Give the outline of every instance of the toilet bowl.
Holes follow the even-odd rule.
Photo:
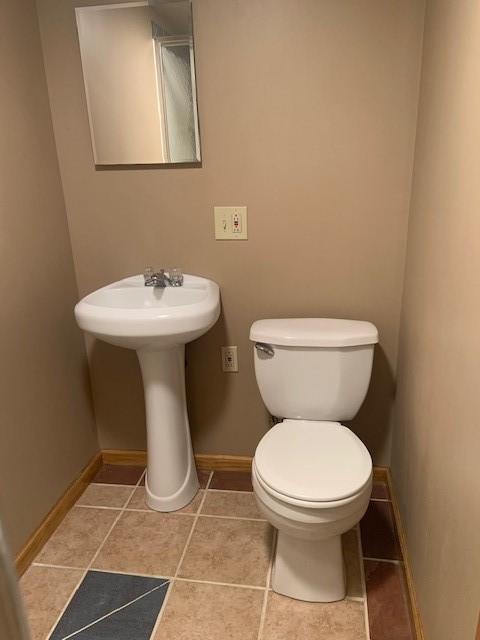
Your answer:
[[[252,467],[253,486],[258,507],[266,519],[278,529],[277,545],[271,585],[276,592],[301,600],[327,602],[344,599],[346,591],[342,557],[341,534],[354,527],[366,511],[371,493],[372,462],[367,450],[353,433],[338,423],[288,420],[271,429],[262,440],[257,449]]]
[[[372,483],[372,461],[367,449],[358,437],[338,421],[353,418],[363,401],[370,381],[374,345],[378,340],[377,330],[371,323],[328,319],[259,320],[252,326],[250,337],[255,343],[255,372],[261,395],[271,414],[284,419],[268,431],[257,446],[252,466],[252,481],[258,508],[264,516],[278,531],[272,576],[272,588],[276,592],[296,599],[315,602],[328,602],[344,599],[346,592],[344,567],[342,555],[341,535],[359,522],[368,507]]]

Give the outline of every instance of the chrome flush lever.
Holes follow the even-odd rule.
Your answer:
[[[259,342],[255,342],[255,348],[259,351],[260,351],[264,353],[270,357],[274,357],[274,350],[272,346],[266,343]]]

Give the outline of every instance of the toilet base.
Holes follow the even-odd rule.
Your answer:
[[[305,540],[292,537],[279,531],[272,575],[272,587],[275,592],[299,600],[314,602],[331,602],[344,599],[346,594],[345,578],[342,551],[341,536],[336,536],[321,540]]]

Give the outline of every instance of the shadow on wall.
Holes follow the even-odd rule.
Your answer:
[[[223,309],[220,316],[212,329],[197,340],[187,345],[186,352],[186,370],[187,404],[193,441],[195,442],[195,435],[213,428],[221,418],[231,399],[232,389],[232,377],[223,372],[220,365],[218,345],[229,345]]]
[[[95,434],[95,436],[98,440],[98,435],[96,427],[96,417],[93,387],[91,374],[88,360],[85,356],[82,360],[81,371],[81,377],[80,375],[82,394],[86,401],[88,406],[88,411],[91,418],[91,429]]]
[[[113,346],[92,337],[89,350],[92,384],[97,422],[99,428],[101,448],[146,449],[146,438],[144,400],[141,373],[136,353],[132,350]],[[186,374],[187,402],[193,443],[196,450],[210,452],[210,437],[214,439],[225,422],[225,414],[235,395],[235,384],[238,380],[237,374],[226,374],[222,371],[219,353],[219,345],[229,344],[223,313],[208,333],[186,346]],[[253,441],[258,441],[268,425],[268,414],[264,411],[265,421],[251,421],[250,428],[260,433]],[[236,451],[236,442],[231,442],[232,452]],[[264,408],[259,397],[254,400]]]
[[[101,448],[146,449],[145,414],[143,388],[140,369],[137,356],[134,350],[112,346],[100,340],[92,340],[90,351],[90,368],[97,424],[99,432]]]
[[[253,353],[247,330],[232,339],[223,311],[215,326],[204,336],[188,345],[186,377],[187,385],[187,400],[193,444],[196,452],[203,453],[241,455],[253,455],[258,443],[271,424],[270,416],[263,403],[255,380]],[[221,366],[220,345],[238,344],[239,373],[224,373]]]
[[[368,393],[363,405],[354,420],[346,423],[361,439],[367,447],[374,461],[388,459],[390,443],[389,438],[395,392],[395,382],[392,370],[382,346],[378,343],[375,348],[372,375]]]

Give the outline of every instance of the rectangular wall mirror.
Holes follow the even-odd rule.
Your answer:
[[[151,0],[75,8],[94,159],[96,165],[184,163],[199,162],[201,158],[197,107],[193,39],[192,9],[190,1]]]

